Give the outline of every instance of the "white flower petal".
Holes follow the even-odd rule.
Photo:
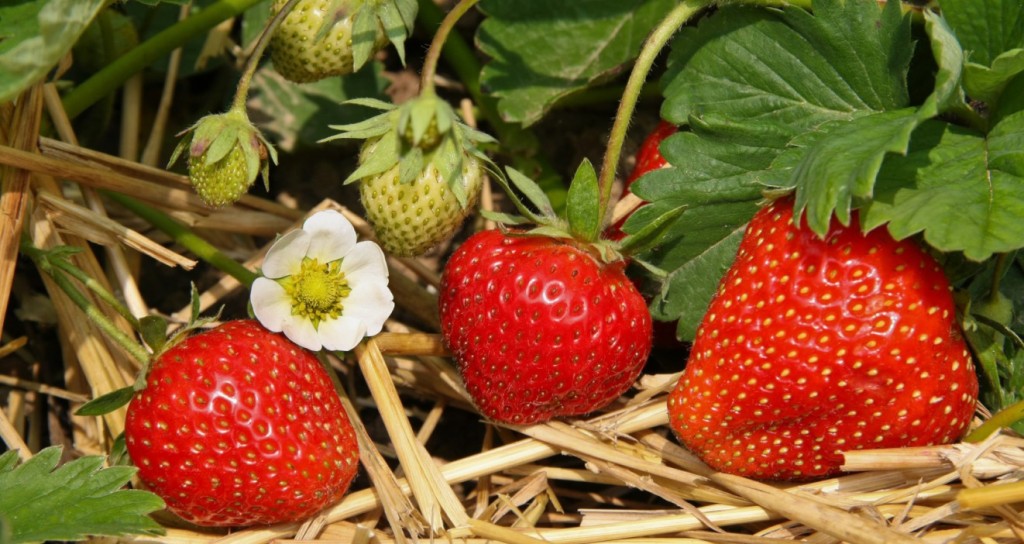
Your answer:
[[[341,264],[341,269],[351,286],[364,281],[382,282],[386,285],[389,274],[384,253],[378,245],[369,241],[363,241],[355,245],[344,258]]]
[[[327,210],[316,213],[307,219],[302,228],[312,237],[306,256],[318,260],[322,263],[330,262],[343,258],[356,244],[357,237],[354,227],[340,212],[333,210]]]
[[[311,321],[301,316],[291,316],[291,319],[286,320],[283,327],[284,333],[292,342],[312,351],[319,351],[322,346],[321,340]]]
[[[393,295],[386,285],[376,282],[364,282],[354,286],[350,294],[344,299],[342,316],[356,318],[366,323],[366,332],[369,337],[380,333],[386,320],[389,318],[395,307]]]
[[[357,318],[342,316],[336,319],[321,322],[319,331],[324,348],[333,351],[348,351],[354,348],[366,335],[366,324]]]
[[[281,332],[286,321],[291,318],[291,299],[280,284],[273,280],[261,277],[253,282],[250,293],[250,300],[255,316],[265,328],[274,332]]]
[[[281,278],[295,274],[299,271],[302,260],[306,255],[310,245],[311,236],[303,230],[293,230],[278,239],[268,251],[262,266],[262,272],[266,277],[274,279]]]

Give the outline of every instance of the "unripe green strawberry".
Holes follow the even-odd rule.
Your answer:
[[[240,199],[250,188],[260,172],[267,181],[269,167],[268,158],[276,162],[276,152],[249,120],[244,110],[240,108],[233,108],[225,113],[206,116],[182,134],[182,138],[169,161],[173,164],[186,149],[190,181],[199,197],[209,206],[220,207],[229,205]]]
[[[271,36],[271,59],[276,70],[285,78],[297,83],[312,82],[332,76],[351,74],[356,69],[353,52],[353,28],[355,12],[363,6],[364,2],[356,0],[300,0]],[[379,50],[389,42],[380,24],[375,24],[375,34],[372,51]],[[283,8],[288,0],[275,0],[271,10],[276,14]],[[331,25],[325,32],[321,32],[325,23]]]
[[[206,164],[205,155],[190,155],[188,160],[189,178],[198,196],[207,204],[214,207],[222,207],[235,202],[248,191],[252,183],[247,179],[244,152],[240,146],[236,145],[223,159],[211,164]]]
[[[434,164],[427,164],[411,183],[402,183],[400,179],[400,165],[396,165],[382,173],[364,178],[360,182],[360,196],[369,221],[374,228],[378,239],[384,249],[390,253],[399,256],[414,256],[422,254],[453,235],[473,208],[482,188],[483,170],[481,162],[474,154],[463,157],[461,183],[466,195],[466,206],[461,205],[457,197],[450,187],[448,180],[443,180]],[[365,161],[377,148],[377,140],[370,140],[364,145],[360,161]]]

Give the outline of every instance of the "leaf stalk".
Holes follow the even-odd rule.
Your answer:
[[[267,23],[245,63],[242,74],[239,80],[233,100],[231,109],[244,111],[250,85],[264,52],[269,44],[272,35],[300,0],[289,0]]]
[[[72,301],[95,324],[113,341],[120,346],[143,366],[147,364],[150,358],[149,352],[137,341],[122,331],[91,301],[68,279],[69,274],[83,282],[91,290],[97,293],[104,302],[111,304],[122,316],[131,314],[116,298],[83,272],[61,258],[51,259],[48,252],[35,246],[25,236],[21,244],[21,251],[35,263],[38,269],[51,278]],[[138,327],[138,321],[132,317],[133,326]]]
[[[83,111],[114,91],[132,76],[193,38],[206,32],[223,21],[240,14],[263,0],[220,0],[215,3],[162,31],[96,73],[65,96],[63,104],[69,118],[73,119]]]
[[[668,13],[662,21],[651,33],[646,40],[627,81],[611,130],[599,177],[599,207],[602,218],[607,218],[616,172],[622,149],[632,116],[651,68],[657,56],[680,27],[688,22],[698,13],[712,4],[713,0],[683,0]]]
[[[479,1],[477,0],[460,0],[443,19],[435,34],[427,52],[421,74],[421,92],[434,92],[434,81],[438,62],[443,48],[448,36],[460,18]]]

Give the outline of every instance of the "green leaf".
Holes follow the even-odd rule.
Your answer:
[[[557,100],[621,72],[638,54],[645,38],[676,2],[672,0],[575,0],[571,2],[514,2],[484,0],[478,5],[487,16],[477,32],[478,47],[492,59],[481,72],[481,84],[499,99],[498,110],[507,121],[530,125],[541,119]]]
[[[663,117],[682,126],[703,118],[710,126],[715,122],[753,122],[758,131],[750,136],[762,146],[780,147],[799,134],[832,120],[849,120],[864,112],[897,109],[907,106],[906,71],[912,49],[908,20],[900,17],[897,2],[884,11],[873,2],[822,0],[814,2],[814,15],[796,7],[778,11],[741,7],[726,7],[702,21],[698,28],[685,30],[676,38],[664,84],[666,100],[662,109]]]
[[[353,56],[353,68],[358,71],[369,59],[376,48],[378,25],[378,18],[370,4],[365,4],[354,14],[351,43]]]
[[[128,404],[134,395],[136,389],[132,386],[128,386],[110,392],[93,399],[86,403],[74,413],[79,416],[100,416],[114,411]]]
[[[13,99],[25,89],[42,79],[72,47],[95,16],[107,3],[103,0],[24,0],[17,2],[3,2],[0,6],[0,104]]]
[[[395,48],[403,67],[405,64],[405,50],[404,45],[407,38],[413,29],[419,6],[415,0],[387,0],[379,4],[377,13],[382,27],[386,35]]]
[[[726,4],[694,26],[683,30],[675,39],[663,83],[662,117],[681,126],[681,132],[667,139],[660,148],[671,167],[649,173],[635,183],[632,191],[649,203],[635,212],[622,229],[629,234],[639,232],[669,210],[682,206],[686,210],[668,227],[660,245],[638,257],[668,273],[662,289],[651,303],[652,313],[660,320],[680,319],[679,335],[691,340],[722,276],[732,262],[747,221],[758,210],[765,190],[801,187],[802,197],[819,222],[830,216],[837,207],[848,218],[854,195],[871,194],[875,173],[888,157],[905,150],[917,124],[937,114],[940,106],[952,108],[960,100],[958,48],[942,44],[932,53],[944,59],[935,74],[936,90],[921,107],[912,107],[906,81],[914,47],[909,17],[903,15],[896,1],[883,6],[868,0],[814,0],[811,11],[797,8],[769,9]]]
[[[671,168],[651,172],[633,183],[634,192],[646,200],[662,191],[672,194],[670,198],[661,198],[637,210],[623,226],[624,232],[635,235],[657,222],[659,218],[678,208],[683,210],[667,229],[659,244],[654,249],[638,254],[640,258],[668,272],[668,277],[661,290],[651,302],[651,310],[656,319],[668,321],[679,319],[679,337],[687,341],[692,339],[722,275],[732,262],[746,224],[758,209],[762,188],[755,177],[748,177],[697,180],[680,177],[679,169]],[[684,135],[667,138],[662,147],[670,160],[680,148],[685,148],[688,139]]]
[[[964,68],[964,86],[968,94],[973,98],[987,103],[992,106],[996,105],[1007,83],[1018,74],[1024,71],[1024,49],[1015,49],[1004,52],[995,58],[990,68],[974,63],[967,63]]]
[[[995,59],[1002,54],[1013,49],[1024,47],[1024,11],[1020,0],[941,0],[940,5],[943,16],[955,33],[970,62],[983,66],[990,66]]]
[[[524,225],[532,223],[528,218],[502,212],[480,209],[480,215],[486,219],[504,225]]]
[[[622,228],[628,234],[636,234],[667,212],[681,206],[687,209],[669,228],[658,247],[651,251],[641,253],[639,257],[669,272],[696,258],[746,223],[759,207],[758,203],[766,187],[764,183],[765,173],[780,150],[735,143],[696,133],[684,132],[669,137],[661,145],[662,154],[673,167],[652,171],[640,178],[630,187],[633,192],[648,203],[632,214]]]
[[[296,85],[284,79],[269,65],[260,68],[255,74],[248,104],[251,118],[259,128],[269,134],[281,150],[288,151],[316,146],[320,140],[335,135],[328,125],[354,123],[365,120],[377,113],[367,108],[378,109],[381,104],[391,106],[382,100],[385,96],[384,91],[390,83],[382,76],[382,65],[378,62],[371,62],[361,70],[348,76],[329,78],[313,83]],[[346,102],[346,107],[338,107],[341,102]],[[357,98],[365,98],[373,100],[352,100]]]
[[[597,239],[601,232],[603,218],[600,207],[600,191],[596,171],[589,160],[584,159],[578,168],[570,185],[567,198],[567,217],[570,230],[575,237],[585,241],[593,241]]]
[[[883,165],[876,183],[874,200],[867,205],[861,221],[866,230],[887,223],[891,234],[898,240],[923,231],[927,243],[942,251],[962,251],[969,259],[981,261],[994,254],[1024,247],[1024,230],[1020,229],[1020,219],[1024,215],[1024,113],[1019,111],[997,123],[987,139],[974,131],[939,121],[930,121],[917,129],[906,157],[892,158]]]
[[[975,115],[966,103],[966,98],[961,84],[964,77],[964,53],[958,41],[944,19],[927,10],[924,15],[926,31],[928,35],[932,54],[938,70],[935,76],[935,89],[921,109],[923,114],[934,115],[930,109],[934,107],[939,112],[951,112],[964,117]]]
[[[797,187],[795,207],[796,215],[806,211],[807,225],[821,236],[828,230],[833,214],[844,224],[849,224],[852,198],[867,198],[872,195],[876,176],[887,153],[905,153],[913,131],[920,121],[917,109],[907,109],[866,115],[847,122],[838,122],[820,127],[824,135],[804,150],[802,159],[790,174]]]
[[[680,206],[663,214],[658,218],[646,224],[644,228],[634,234],[628,235],[620,242],[619,249],[622,254],[631,255],[646,250],[650,249],[657,244],[671,225],[687,208]]]
[[[155,495],[144,491],[122,489],[136,471],[135,467],[120,467],[102,468],[104,457],[96,456],[83,457],[57,467],[61,454],[61,448],[51,447],[41,451],[30,460],[15,466],[17,452],[13,451],[0,455],[0,512],[4,513],[12,535],[11,543],[36,542],[55,540],[81,540],[88,536],[113,536],[135,534],[157,535],[163,533],[162,528],[146,514],[165,508],[163,501]]]
[[[417,147],[413,147],[401,157],[399,164],[399,182],[403,184],[408,184],[414,182],[419,176],[425,164],[423,150]]]
[[[720,239],[700,254],[672,272],[668,277],[661,292],[652,302],[651,308],[653,316],[657,319],[667,321],[678,319],[676,335],[679,340],[692,341],[696,336],[697,329],[718,288],[720,280],[734,260],[745,229],[741,226]]]
[[[160,351],[166,343],[167,339],[168,322],[164,317],[156,315],[148,315],[140,318],[139,323],[140,334],[144,342],[155,352]]]
[[[535,222],[539,220],[538,215],[532,210],[524,206],[518,197],[518,193],[524,195],[527,199],[542,216],[554,216],[554,210],[545,193],[537,183],[527,176],[511,167],[507,167],[508,176],[507,180],[512,183],[510,187],[503,187],[516,204],[517,209],[525,216]],[[497,178],[500,183],[505,184],[504,176]]]
[[[400,144],[398,136],[393,133],[387,133],[381,137],[372,152],[364,162],[343,181],[344,185],[360,179],[382,173],[388,170],[398,163],[399,159],[399,150]]]

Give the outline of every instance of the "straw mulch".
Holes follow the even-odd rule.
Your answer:
[[[169,528],[160,542],[220,542],[237,544],[297,540],[386,544],[425,541],[587,544],[592,542],[747,543],[799,539],[814,543],[951,542],[1016,542],[1024,539],[1023,497],[1024,440],[1007,432],[980,443],[907,450],[849,452],[846,476],[798,485],[769,485],[714,472],[677,444],[668,431],[665,398],[678,376],[674,374],[646,374],[628,396],[588,419],[566,420],[518,428],[493,427],[476,416],[436,332],[437,262],[392,259],[390,263],[398,310],[384,332],[344,360],[331,361],[348,386],[346,399],[361,437],[363,476],[343,500],[306,523],[221,532],[185,527],[168,516],[160,519]],[[16,266],[31,266],[15,259],[23,225],[37,246],[71,245],[82,249],[75,262],[98,281],[110,282],[138,315],[153,311],[139,293],[139,254],[147,266],[176,267],[182,275],[198,264],[143,223],[100,196],[103,189],[123,193],[165,211],[253,269],[273,236],[299,225],[307,212],[251,196],[229,209],[210,212],[189,192],[186,179],[161,169],[79,148],[52,87],[41,85],[0,110],[0,171],[3,187],[0,239],[0,320],[11,302]],[[45,284],[56,311],[63,365],[63,387],[1,374],[0,439],[27,454],[58,439],[77,454],[105,454],[125,423],[123,409],[100,418],[73,417],[69,432],[42,437],[43,420],[65,401],[72,406],[131,383],[137,370],[124,353],[110,345],[54,285]],[[224,275],[200,293],[206,312],[241,294],[240,284]],[[2,368],[33,369],[22,339],[4,336],[0,346]],[[44,109],[48,109],[60,139],[37,138]],[[320,205],[343,210],[366,237],[371,235],[362,219],[330,200]],[[184,307],[168,317],[179,324],[189,313]]]

